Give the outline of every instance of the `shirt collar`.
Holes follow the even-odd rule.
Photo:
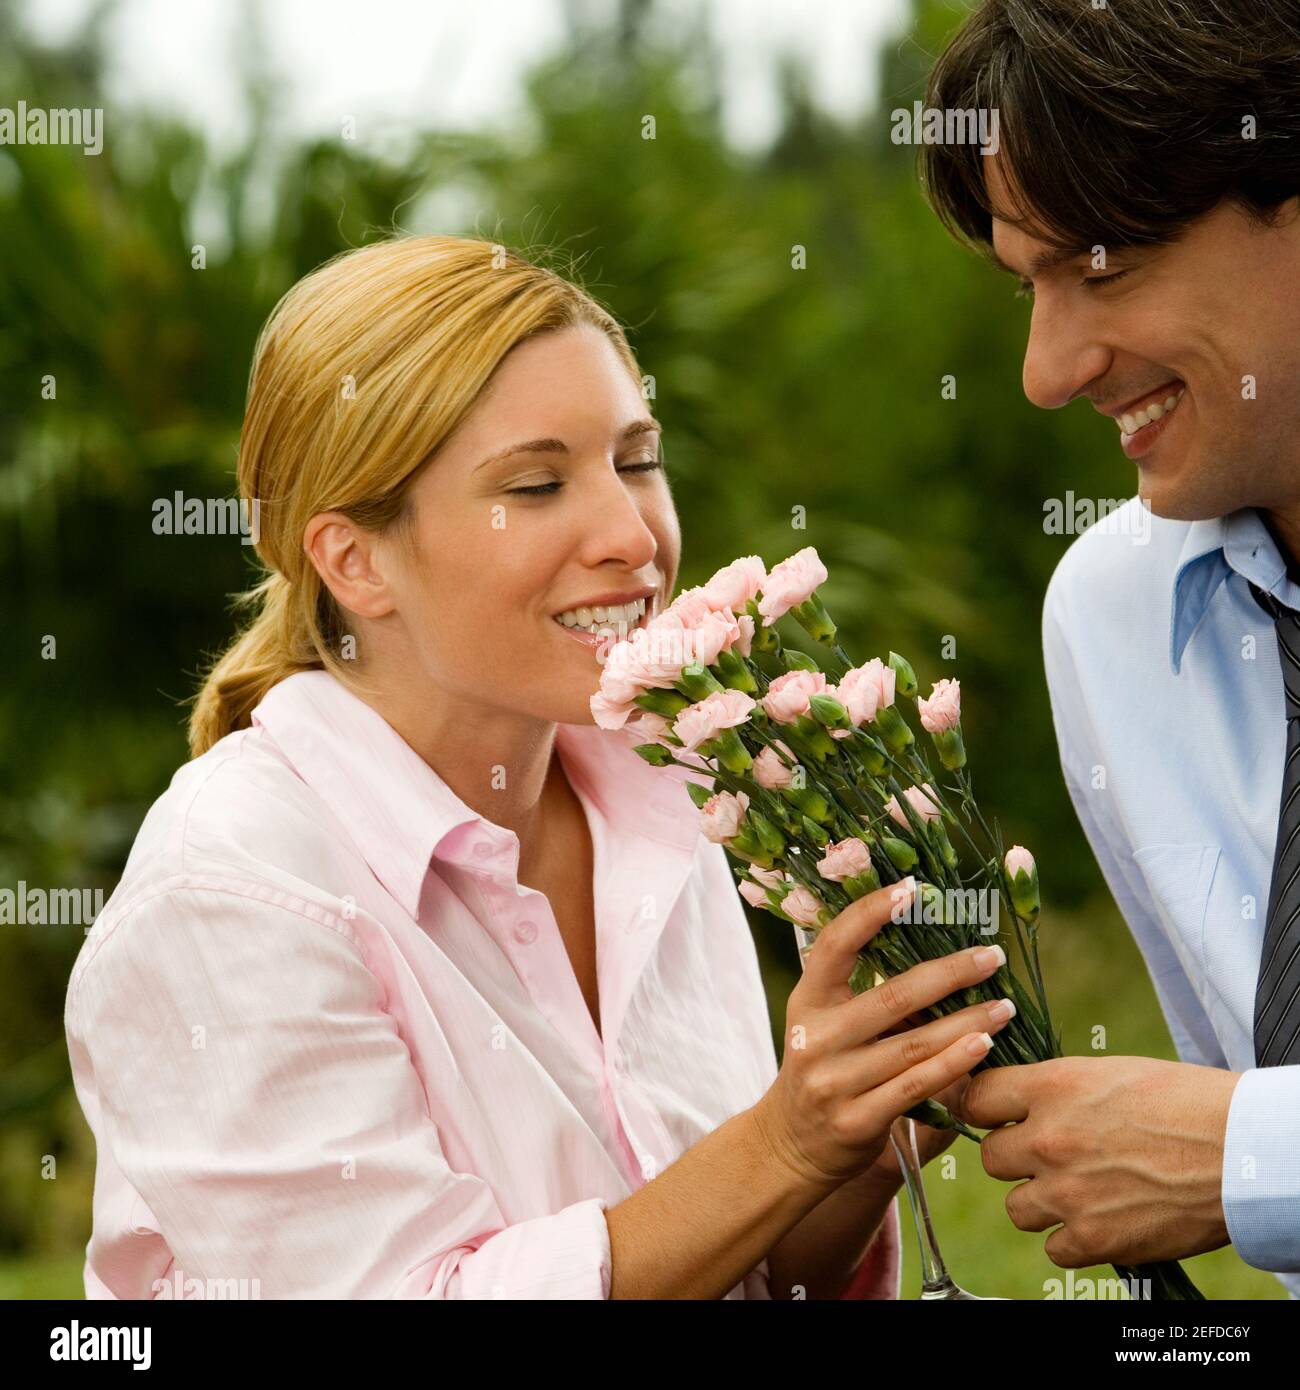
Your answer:
[[[485,818],[466,804],[376,711],[325,670],[298,672],[278,682],[252,711],[252,722],[266,731],[300,777],[319,795],[346,830],[377,877],[412,918],[417,918],[424,879],[434,857],[453,863],[518,872],[518,835]],[[596,726],[558,724],[555,744],[574,789],[588,800],[616,833],[653,839],[692,855],[700,837],[699,820],[683,783],[691,778],[686,768],[653,768],[631,750],[638,739],[625,731],[607,731]]]
[[[1179,673],[1183,652],[1221,584],[1233,572],[1270,593],[1282,586],[1276,596],[1291,607],[1300,604],[1300,588],[1287,578],[1286,563],[1257,510],[1248,507],[1224,516],[1194,521],[1188,526],[1173,579],[1170,633],[1170,659],[1173,672]]]

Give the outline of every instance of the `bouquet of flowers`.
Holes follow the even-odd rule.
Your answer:
[[[1038,958],[1039,881],[1034,857],[1019,845],[1005,850],[996,824],[991,829],[974,799],[961,726],[959,681],[944,678],[922,697],[911,665],[895,652],[856,666],[838,642],[836,626],[816,591],[829,575],[813,547],[807,547],[767,571],[761,557],[746,556],[721,569],[705,585],[682,592],[664,612],[603,651],[601,682],[590,704],[597,725],[645,737],[635,750],[651,765],[685,767],[707,779],[686,781],[707,837],[727,848],[741,895],[750,904],[814,933],[860,896],[911,875],[918,886],[905,915],[898,914],[862,949],[850,984],[856,993],[927,960],[1001,937],[1008,962],[987,980],[931,1007],[933,1018],[1009,995],[1018,1009],[977,1068],[1032,1063],[1063,1055],[1052,1024]],[[1115,1268],[1125,1280],[1147,1280],[1156,1299],[1202,1298],[1177,1262]],[[784,645],[774,624],[788,614],[816,641],[818,656]],[[980,1138],[934,1101],[908,1113],[924,1122]],[[941,770],[937,773],[900,709],[900,699],[913,703]],[[1024,979],[1011,966],[1010,938],[1015,937]]]

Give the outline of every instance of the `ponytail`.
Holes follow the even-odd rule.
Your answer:
[[[259,610],[230,646],[211,665],[193,705],[188,734],[191,757],[199,757],[228,733],[249,727],[251,712],[275,683],[299,671],[319,668],[325,663],[313,652],[310,638],[295,631],[292,588],[283,575],[273,572],[254,588],[238,597],[236,607]]]

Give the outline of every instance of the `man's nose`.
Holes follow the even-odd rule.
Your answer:
[[[1034,304],[1022,375],[1023,392],[1031,403],[1045,409],[1059,408],[1075,398],[1092,382],[1105,374],[1110,360],[1109,350],[1091,334],[1081,316],[1071,315],[1063,304],[1040,295]]]

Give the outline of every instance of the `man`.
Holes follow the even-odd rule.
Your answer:
[[[986,1171],[1018,1185],[1007,1195],[1008,1214],[1022,1230],[1049,1231],[1046,1252],[1061,1267],[1182,1258],[1229,1244],[1300,1296],[1300,616],[1300,355],[1300,0],[985,0],[937,62],[926,104],[944,110],[997,109],[1001,141],[995,154],[973,145],[922,145],[922,175],[933,205],[950,229],[984,248],[1034,296],[1022,384],[1032,403],[1054,409],[1081,397],[1118,423],[1120,446],[1138,468],[1138,497],[1073,543],[1050,581],[1043,616],[1045,663],[1064,776],[1085,832],[1145,958],[1181,1060],[1086,1056],[980,1074],[959,1107],[967,1121],[995,1129],[981,1144]]]

